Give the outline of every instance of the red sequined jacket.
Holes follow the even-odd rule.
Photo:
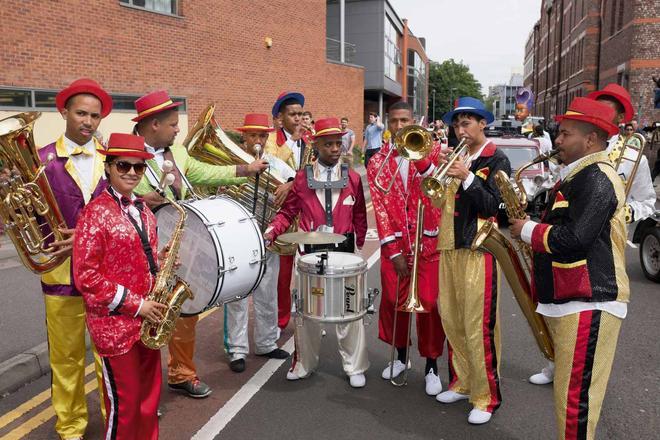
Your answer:
[[[75,284],[85,300],[87,326],[98,353],[102,356],[114,356],[126,353],[140,338],[141,317],[137,316],[141,303],[151,289],[153,278],[137,231],[120,206],[118,201],[108,191],[104,191],[101,195],[86,206],[78,219],[73,249],[73,269]],[[141,213],[142,224],[146,229],[154,257],[156,262],[158,245],[156,223],[153,213],[145,206]]]
[[[376,187],[376,178],[378,171],[386,160],[387,154],[391,147],[388,142],[370,160],[368,166],[367,173],[381,247],[381,254],[383,258],[390,258],[400,253],[412,260],[412,246],[414,242],[417,228],[416,221],[418,202],[421,199],[425,206],[423,226],[422,248],[419,256],[427,261],[434,261],[438,259],[438,253],[436,247],[439,228],[440,210],[432,206],[428,198],[424,196],[421,190],[421,181],[431,167],[431,163],[437,165],[441,145],[436,143],[427,159],[410,163],[405,188],[400,171],[396,176],[394,183],[389,193],[385,194]],[[386,189],[397,169],[396,151],[393,151],[378,178],[378,183]]]

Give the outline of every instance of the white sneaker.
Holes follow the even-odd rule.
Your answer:
[[[327,333],[325,329],[322,329],[321,332],[321,336],[324,337],[325,337]]]
[[[383,371],[381,377],[386,380],[390,380],[392,377],[397,378],[405,369],[405,365],[398,359],[394,361],[393,368],[393,377],[390,376],[390,368],[391,364],[389,361],[386,367]],[[411,369],[411,364],[409,360],[407,368]]]
[[[429,373],[425,377],[425,390],[426,394],[431,396],[435,396],[442,392],[442,384],[440,379],[438,375],[434,373],[434,369],[430,369]]]
[[[538,385],[544,385],[552,383],[554,380],[554,363],[550,362],[548,366],[542,369],[541,372],[530,376],[529,381],[530,383]]]
[[[349,376],[349,380],[351,387],[356,388],[361,388],[365,386],[366,384],[366,378],[364,374],[354,374],[356,375],[351,375]]]
[[[468,418],[468,423],[475,425],[485,424],[485,423],[489,422],[492,416],[492,413],[474,408],[470,412]]]
[[[302,378],[299,375],[293,371],[288,371],[286,377],[287,380],[292,381],[298,380]]]
[[[461,400],[465,400],[469,398],[469,395],[455,392],[450,390],[440,393],[436,396],[436,400],[442,403],[453,403]]]

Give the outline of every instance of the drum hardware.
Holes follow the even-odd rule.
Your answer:
[[[311,232],[303,232],[299,231],[297,232],[285,233],[278,236],[278,240],[286,243],[308,245],[331,244],[336,244],[341,243],[347,239],[345,235],[326,232],[315,231]]]
[[[318,261],[316,264],[317,269],[317,273],[320,275],[324,275],[327,264],[328,256],[328,252],[326,251],[320,254]]]

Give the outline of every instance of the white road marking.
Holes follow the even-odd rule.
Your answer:
[[[212,416],[209,420],[190,440],[210,440],[215,438],[265,384],[286,360],[270,359],[260,369],[256,374],[233,395],[229,401]],[[380,247],[367,259],[367,265],[368,271],[380,258]],[[288,352],[292,353],[294,349],[294,339],[292,336],[281,348]]]
[[[286,361],[282,359],[270,359],[260,369],[235,395],[213,416],[209,420],[190,440],[208,440],[212,439],[220,433],[225,427],[251,399],[278,369]],[[282,348],[291,354],[294,349],[294,339],[292,336]]]

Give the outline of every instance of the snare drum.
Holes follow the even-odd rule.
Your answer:
[[[364,259],[357,255],[351,253],[335,252],[318,252],[301,256],[297,259],[298,289],[296,302],[297,310],[307,318],[321,322],[330,323],[343,323],[357,320],[361,318],[367,313],[370,297],[367,292],[367,264]]]
[[[187,211],[187,219],[179,254],[181,265],[177,271],[178,275],[188,283],[194,295],[193,299],[186,300],[182,306],[182,315],[187,316],[198,314],[209,308],[245,298],[259,285],[265,270],[265,250],[263,238],[256,222],[247,210],[234,200],[224,196],[179,203]],[[172,206],[166,205],[156,211],[159,243],[163,244],[168,242],[179,215]]]

